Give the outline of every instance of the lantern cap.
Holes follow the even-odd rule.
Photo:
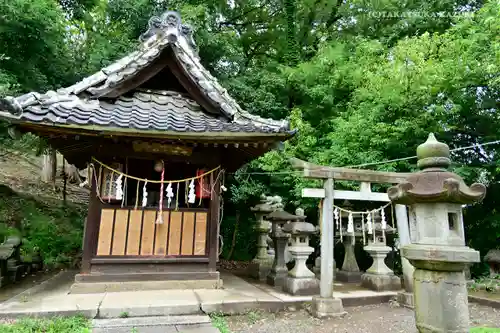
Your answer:
[[[300,221],[303,217],[301,216],[294,215],[287,212],[282,209],[280,209],[274,211],[268,215],[267,216],[267,220],[271,221],[280,222]]]
[[[253,207],[251,207],[251,211],[258,213],[260,212],[263,213],[270,213],[274,211],[283,207],[282,198],[279,196],[269,196],[261,195],[259,204],[258,204]]]
[[[449,147],[444,143],[438,141],[433,133],[430,133],[426,142],[422,144],[417,147],[417,156],[418,160],[417,165],[420,169],[435,168],[448,168],[451,164]]]
[[[434,134],[430,133],[426,142],[417,147],[418,166],[422,171],[410,175],[405,182],[399,184],[388,189],[388,195],[392,203],[410,205],[416,203],[428,203],[435,202],[463,204],[470,204],[482,200],[486,193],[486,187],[482,184],[475,183],[469,187],[460,176],[452,172],[446,170],[451,164],[449,147],[445,144],[440,142],[435,138]]]
[[[306,222],[299,221],[297,222],[291,222],[284,225],[282,229],[283,232],[288,233],[294,235],[310,235],[318,233],[315,227],[315,226],[310,223]]]

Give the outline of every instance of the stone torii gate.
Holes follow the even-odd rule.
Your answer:
[[[333,206],[334,199],[390,202],[387,193],[371,192],[371,183],[378,183],[399,184],[404,182],[410,174],[404,173],[384,172],[323,166],[317,165],[294,158],[290,160],[293,167],[302,171],[305,178],[319,179],[323,180],[323,188],[313,189],[304,189],[302,196],[322,199],[321,240],[321,264],[320,287],[320,298],[314,300],[314,312],[319,317],[339,314],[343,309],[341,303],[339,308],[339,300],[333,300],[334,238],[334,229]],[[395,205],[395,212],[400,243],[401,247],[411,243],[408,221],[407,208],[403,205]],[[404,257],[402,260],[405,289],[407,293],[412,293],[413,277],[413,267]],[[360,191],[352,191],[334,190],[334,180],[355,181],[361,182]]]

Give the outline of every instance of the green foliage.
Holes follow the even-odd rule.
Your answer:
[[[65,317],[49,319],[37,319],[27,318],[19,320],[12,324],[0,324],[0,333],[66,333],[70,332],[79,333],[90,333],[91,331],[90,321],[82,316],[75,317]]]
[[[212,325],[218,329],[221,333],[231,333],[231,331],[229,329],[227,322],[224,317],[223,314],[215,313],[214,314],[210,314]]]
[[[274,151],[249,164],[227,179],[228,190],[222,228],[225,255],[232,243],[237,214],[240,220],[233,257],[243,259],[253,257],[255,233],[251,227],[252,215],[249,210],[261,194],[282,195],[289,211],[301,205],[313,223],[317,220],[317,201],[300,197],[301,188],[320,184],[304,179],[290,168],[288,160],[293,157],[334,166],[354,166],[411,156],[430,131],[454,148],[498,139],[500,87],[500,6],[497,1],[465,0],[398,1],[394,0],[360,1],[294,0],[280,2],[193,0],[182,1],[126,0],[99,1],[93,0],[13,0],[0,4],[0,97],[33,90],[42,91],[68,85],[108,64],[133,48],[151,16],[169,9],[181,11],[184,22],[193,25],[200,58],[245,109],[255,114],[276,119],[288,117],[299,133],[278,151]],[[499,244],[500,228],[495,199],[499,194],[498,144],[453,153],[454,168],[468,183],[479,181],[488,183],[488,194],[484,202],[467,208],[465,214],[467,236],[470,244],[482,253]],[[48,217],[32,208],[32,217],[43,222],[28,229],[48,238],[50,233],[68,231],[51,222],[61,217]],[[372,169],[392,171],[415,171],[415,159],[391,163],[372,165]],[[31,151],[39,144],[27,136],[17,149]],[[338,183],[336,188],[353,188],[351,183]],[[472,270],[480,275],[484,267],[478,266]],[[5,131],[0,128],[0,137],[5,137]]]
[[[70,205],[65,206],[39,202],[33,197],[17,193],[2,185],[0,189],[0,236],[6,236],[14,232],[20,232],[23,240],[22,249],[23,255],[30,256],[34,251],[39,251],[47,267],[57,267],[74,266],[78,264],[81,253],[81,245],[83,234],[83,227],[85,212],[85,207]]]
[[[500,329],[498,328],[494,328],[478,327],[474,327],[476,328],[471,328],[470,332],[473,333],[500,333]]]
[[[484,291],[490,293],[500,293],[500,275],[492,277],[488,276],[483,277],[476,279],[474,283],[470,286],[469,287],[470,290],[477,291]]]
[[[40,0],[36,1],[26,0],[1,1],[0,8],[1,18],[0,35],[0,48],[4,55],[0,63],[0,71],[7,80],[6,86],[19,85],[21,90],[46,89],[56,86],[60,81],[64,81],[64,74],[68,68],[65,62],[65,50],[66,52],[64,25],[64,15],[57,3],[51,0]]]

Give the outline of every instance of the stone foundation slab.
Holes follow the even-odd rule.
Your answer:
[[[180,289],[184,290],[189,289],[218,289],[222,288],[223,283],[222,279],[214,279],[210,280],[186,280],[154,281],[139,281],[117,282],[75,282],[70,289],[70,294],[86,294],[112,292],[135,291],[160,290],[167,290]]]
[[[341,270],[336,273],[336,280],[341,282],[352,283],[360,283],[361,281],[362,272],[355,272],[343,271]]]
[[[247,269],[248,276],[249,276],[254,279],[256,279],[260,281],[266,281],[268,275],[270,271],[272,266],[272,262],[267,263],[265,262],[254,261],[252,262],[251,262]]]
[[[339,317],[345,316],[346,312],[343,307],[342,300],[339,298],[323,298],[319,297],[313,297],[312,304],[312,310],[311,308],[312,315],[318,318]]]
[[[362,287],[364,287],[374,291],[397,291],[402,289],[401,280],[398,276],[392,275],[380,275],[374,274],[366,273],[361,276],[361,283]]]
[[[402,306],[413,309],[414,307],[414,297],[413,293],[404,292],[400,292],[397,296],[398,303]]]
[[[288,271],[285,267],[285,269],[273,272],[272,269],[266,279],[267,284],[273,286],[283,287],[286,279],[288,275]]]
[[[315,278],[296,278],[288,276],[285,280],[284,286],[282,290],[292,295],[302,296],[306,296],[315,295],[319,294],[320,288],[319,280]]]

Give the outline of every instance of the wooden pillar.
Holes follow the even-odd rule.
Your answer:
[[[101,203],[97,195],[97,175],[91,174],[91,188],[87,218],[85,222],[84,230],[83,249],[81,273],[86,274],[90,273],[91,266],[90,261],[96,255],[100,221],[101,215]]]
[[[320,291],[320,296],[323,298],[329,298],[333,297],[333,286],[334,252],[334,232],[333,209],[333,178],[328,178],[324,183],[325,196],[323,200],[322,209],[321,232],[321,268]]]
[[[220,208],[220,187],[221,177],[210,173],[210,183],[212,191],[210,203],[210,219],[209,236],[208,240],[209,244],[209,270],[215,273],[218,258],[219,246],[219,230]]]

